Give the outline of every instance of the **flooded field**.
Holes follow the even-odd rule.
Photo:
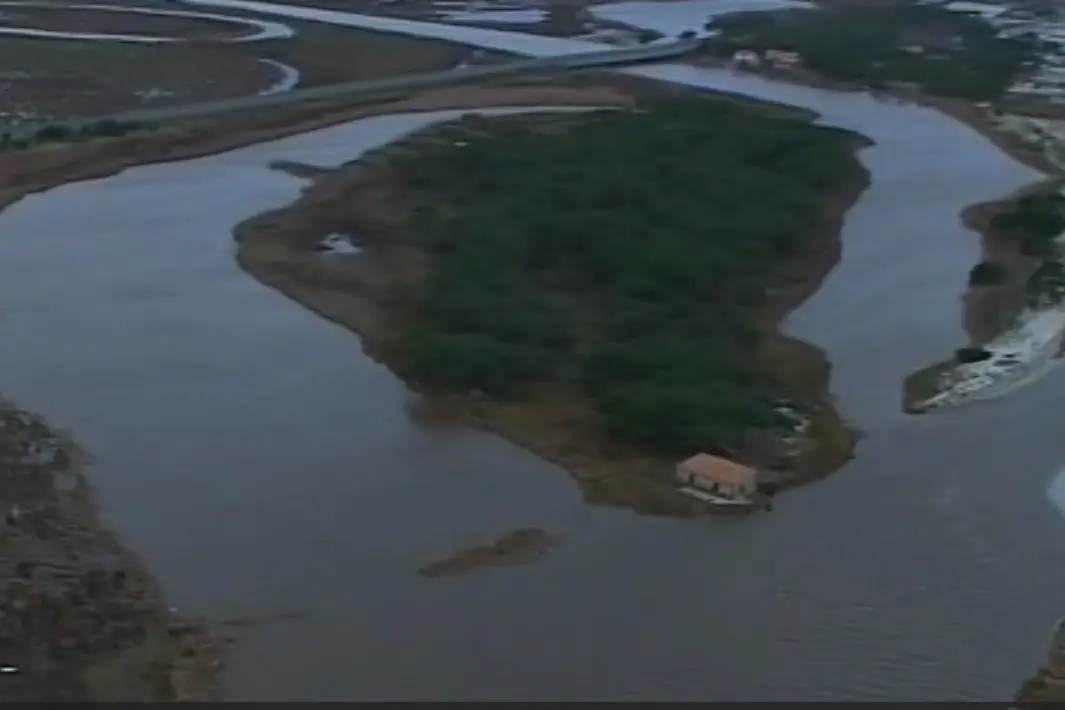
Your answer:
[[[843,262],[789,323],[789,331],[825,348],[834,364],[834,389],[843,413],[866,432],[855,460],[832,479],[782,496],[772,515],[679,523],[584,506],[564,473],[493,436],[419,425],[406,407],[413,397],[387,370],[363,356],[357,339],[252,281],[234,265],[231,230],[239,221],[294,200],[302,181],[268,167],[274,160],[330,167],[448,114],[379,117],[198,160],[147,167],[29,197],[0,214],[0,391],[77,433],[97,461],[92,474],[110,518],[152,563],[178,607],[213,616],[297,615],[239,632],[227,681],[230,699],[311,700],[378,699],[497,700],[1004,700],[1042,658],[1065,591],[1065,523],[1045,493],[1065,457],[1055,416],[1065,388],[1062,372],[1005,400],[926,418],[909,418],[899,410],[902,378],[963,342],[959,297],[979,246],[958,219],[963,206],[1004,195],[1036,177],[973,131],[933,111],[672,64],[631,70],[641,75],[777,100],[817,110],[827,122],[863,133],[877,142],[861,154],[873,181],[845,222]],[[416,573],[423,565],[516,528],[543,528],[561,541],[537,563],[431,580]],[[466,28],[418,28],[404,30],[496,47],[506,33]],[[548,55],[572,40],[510,36],[511,45]],[[341,17],[345,23],[381,28],[385,18]]]

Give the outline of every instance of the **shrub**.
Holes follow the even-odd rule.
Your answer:
[[[1002,282],[1006,275],[1006,270],[1002,265],[994,262],[982,261],[974,266],[969,273],[968,282],[970,286],[984,286],[997,284]]]
[[[65,126],[56,124],[43,127],[34,134],[34,140],[41,142],[51,142],[63,140],[69,137],[71,133],[70,129]]]
[[[955,355],[956,359],[961,363],[974,363],[984,361],[991,357],[991,353],[986,349],[979,347],[964,347],[956,350]]]

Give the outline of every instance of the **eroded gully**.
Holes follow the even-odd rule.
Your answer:
[[[961,343],[958,295],[976,255],[976,241],[957,218],[963,206],[1002,195],[1036,177],[967,128],[931,111],[675,65],[638,70],[814,108],[829,122],[866,134],[878,143],[861,154],[874,180],[846,220],[844,259],[820,290],[788,323],[791,331],[826,348],[834,364],[834,390],[844,413],[867,432],[854,462],[828,480],[787,494],[771,515],[682,523],[584,506],[564,473],[505,442],[481,433],[427,430],[410,420],[404,385],[360,352],[358,340],[251,280],[234,263],[230,229],[242,219],[292,201],[301,183],[265,166],[276,159],[332,166],[431,120],[428,116],[381,117],[202,159],[140,168],[26,198],[0,215],[0,393],[73,431],[97,459],[92,473],[112,523],[151,560],[178,607],[217,618],[298,611],[305,619],[247,629],[234,647],[227,680],[232,699],[707,699],[840,700],[1005,699],[1041,659],[1050,628],[1065,602],[1065,524],[1043,493],[1065,454],[1056,414],[1065,393],[1061,372],[1004,400],[925,418],[906,418],[898,407],[901,378]],[[456,548],[520,525],[537,525],[566,535],[563,544],[540,563],[448,580],[423,580],[414,569]]]

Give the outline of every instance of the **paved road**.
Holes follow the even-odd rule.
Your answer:
[[[289,105],[312,100],[347,98],[371,98],[376,95],[403,91],[424,89],[553,70],[572,70],[614,66],[672,59],[694,51],[701,45],[698,39],[644,45],[637,47],[578,53],[534,59],[522,59],[486,66],[470,67],[369,81],[352,82],[292,91],[274,95],[260,95],[208,102],[138,110],[114,114],[61,121],[61,125],[74,129],[103,120],[158,123],[208,117],[238,111]],[[41,124],[23,124],[8,131],[16,138],[28,137],[40,128]]]

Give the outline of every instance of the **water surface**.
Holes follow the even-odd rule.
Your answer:
[[[300,181],[264,167],[274,159],[331,166],[426,122],[428,117],[377,118],[208,158],[145,168],[27,198],[0,215],[0,392],[73,430],[98,459],[94,474],[112,521],[150,558],[180,607],[218,617],[306,610],[309,619],[254,628],[234,648],[229,688],[232,699],[340,699],[1003,700],[1039,661],[1065,594],[1065,524],[1043,494],[1065,456],[1057,414],[1065,394],[1065,372],[1001,401],[920,419],[899,412],[900,379],[963,342],[959,297],[977,242],[957,219],[962,206],[1004,194],[1035,177],[972,131],[930,111],[669,64],[633,71],[795,103],[877,141],[860,155],[874,181],[846,220],[844,259],[822,288],[788,323],[789,330],[824,347],[835,365],[833,387],[843,412],[867,432],[854,462],[829,480],[786,494],[770,516],[694,522],[665,521],[584,506],[563,471],[484,433],[422,430],[407,415],[403,384],[363,355],[356,339],[252,281],[234,266],[230,230],[239,220],[294,199]],[[565,534],[564,543],[541,563],[447,580],[422,580],[417,566],[520,525]],[[452,28],[468,42],[476,28]]]

